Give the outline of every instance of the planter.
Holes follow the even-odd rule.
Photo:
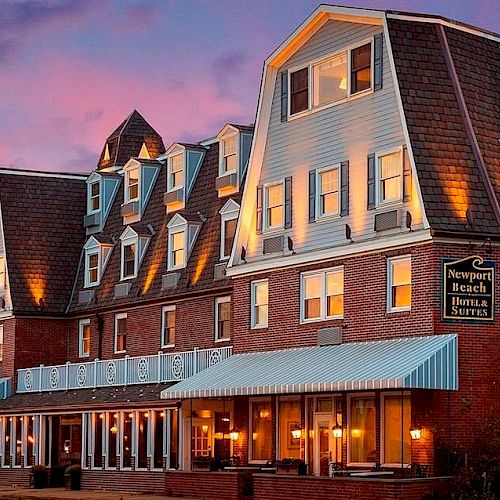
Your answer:
[[[192,470],[195,471],[203,471],[208,472],[215,471],[219,469],[219,461],[212,459],[196,459],[192,460]]]
[[[291,461],[278,461],[276,464],[276,474],[289,475],[296,476],[303,475],[307,475],[307,465],[301,460],[295,460]]]
[[[47,487],[48,483],[48,471],[46,467],[42,465],[36,465],[31,468],[30,480],[30,484],[36,489],[42,489]]]
[[[81,490],[81,470],[80,466],[76,465],[77,466],[72,466],[67,468],[64,476],[65,489],[70,490]]]

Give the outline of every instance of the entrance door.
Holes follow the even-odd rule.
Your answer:
[[[328,476],[329,466],[329,462],[338,462],[336,440],[333,436],[332,432],[332,428],[335,424],[335,416],[332,414],[314,414],[314,475]]]
[[[184,466],[185,470],[189,470],[191,467],[191,461],[199,457],[213,456],[212,444],[213,422],[211,419],[197,418],[190,419],[186,418],[184,422]]]

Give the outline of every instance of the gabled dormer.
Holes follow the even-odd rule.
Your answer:
[[[124,231],[120,237],[121,247],[120,281],[127,280],[137,277],[139,269],[145,254],[147,247],[149,243],[151,234],[145,232],[137,231],[133,228],[129,226]]]
[[[99,285],[103,274],[110,257],[113,246],[113,242],[100,236],[91,236],[84,246],[85,261],[84,259],[84,287],[87,288],[93,287]]]
[[[168,254],[167,265],[168,271],[174,271],[182,269],[186,267],[188,260],[197,238],[203,221],[198,214],[194,215],[190,214],[175,214],[167,225],[168,233]]]
[[[167,159],[167,190],[164,196],[164,203],[169,213],[185,208],[186,203],[203,160],[207,148],[196,144],[174,143],[168,148],[166,153]]]
[[[228,196],[237,193],[239,190],[247,168],[253,132],[253,127],[228,124],[223,127],[217,136],[219,140],[219,175],[216,181],[216,188],[220,197]]]
[[[124,167],[124,202],[121,207],[121,213],[124,224],[130,224],[140,221],[145,208],[146,207],[154,185],[161,168],[162,163],[156,160],[152,160],[133,158],[128,161]]]
[[[87,211],[83,221],[88,235],[102,231],[111,207],[117,193],[121,178],[118,174],[107,172],[94,171],[86,180],[87,188]]]

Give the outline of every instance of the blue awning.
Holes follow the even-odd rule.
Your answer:
[[[237,354],[161,392],[161,399],[185,399],[196,398],[263,395],[390,389],[419,389],[458,390],[458,339],[456,334],[409,337],[379,341],[346,343],[338,345]]]

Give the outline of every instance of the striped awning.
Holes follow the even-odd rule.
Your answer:
[[[161,392],[161,399],[183,399],[213,397],[329,392],[386,389],[425,389],[458,390],[458,340],[455,334],[411,337],[380,341],[348,343],[338,345],[238,354],[231,357]]]

